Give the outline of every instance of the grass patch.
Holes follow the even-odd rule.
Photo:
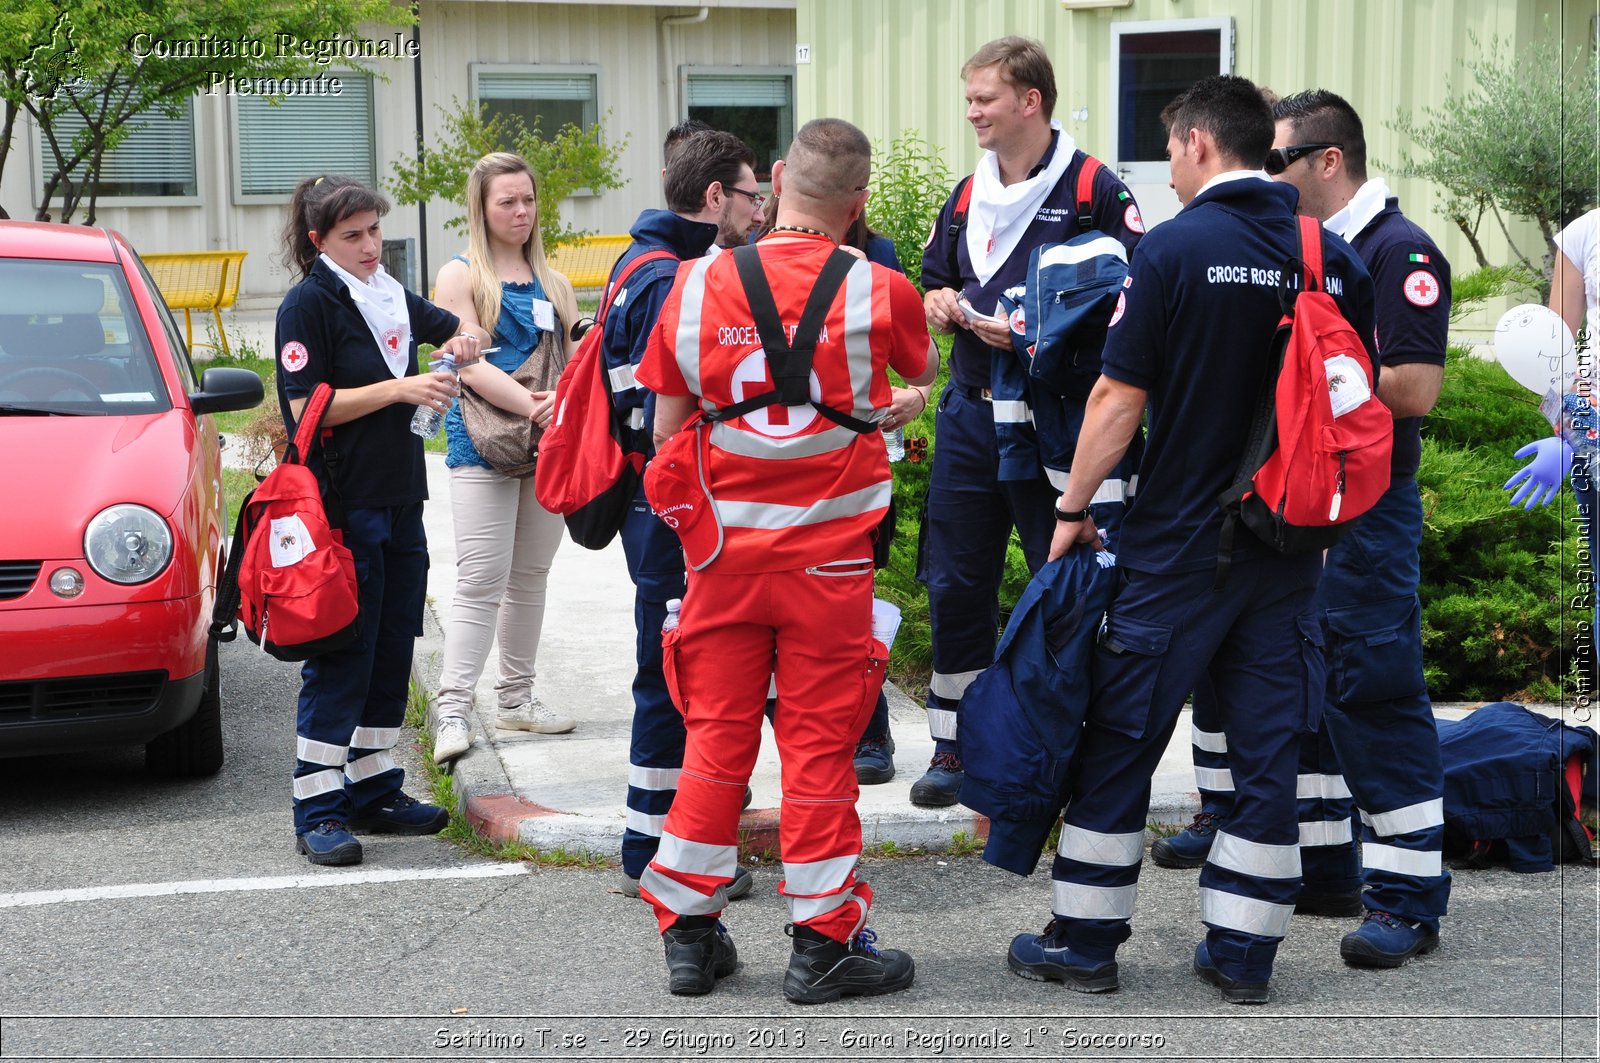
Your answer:
[[[1148,819],[1146,826],[1146,830],[1158,838],[1167,838],[1175,836],[1183,830],[1182,826]]]

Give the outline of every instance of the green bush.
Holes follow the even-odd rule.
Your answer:
[[[908,277],[920,287],[921,258],[929,232],[952,187],[952,176],[939,148],[927,145],[918,132],[906,129],[893,141],[887,154],[875,160],[871,185],[872,193],[866,208],[867,222],[875,230],[891,239]]]
[[[1502,486],[1524,463],[1512,456],[1517,448],[1550,432],[1533,396],[1514,382],[1498,364],[1473,357],[1461,348],[1451,348],[1440,401],[1424,423],[1423,453],[1418,478],[1424,508],[1420,594],[1422,600],[1425,672],[1434,698],[1449,700],[1556,700],[1569,680],[1573,622],[1587,615],[1569,607],[1579,573],[1574,566],[1587,560],[1571,494],[1565,490],[1549,508],[1513,509]]]

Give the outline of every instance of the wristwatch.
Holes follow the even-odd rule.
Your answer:
[[[1089,509],[1086,507],[1082,509],[1074,511],[1065,511],[1057,506],[1054,509],[1056,520],[1066,522],[1081,522],[1089,516]]]

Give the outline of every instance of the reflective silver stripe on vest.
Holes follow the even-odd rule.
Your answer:
[[[723,452],[739,456],[768,459],[776,457],[786,459],[812,457],[841,450],[851,445],[859,434],[842,426],[833,426],[815,434],[804,434],[783,438],[760,437],[724,422],[717,422],[711,427],[710,444]]]
[[[1073,264],[1088,261],[1101,255],[1111,255],[1125,262],[1127,261],[1127,251],[1119,241],[1109,236],[1102,236],[1084,243],[1064,243],[1053,245],[1040,252],[1038,265],[1041,269],[1047,266]]]
[[[298,777],[293,780],[293,797],[299,800],[305,800],[325,793],[343,790],[345,786],[345,778],[341,769],[330,769]]]
[[[1025,401],[993,399],[991,403],[993,410],[993,418],[996,423],[1033,423],[1033,418],[1030,407]]]
[[[1203,767],[1196,765],[1194,769],[1195,777],[1198,789],[1219,792],[1231,792],[1235,789],[1230,769],[1222,769]]]
[[[737,866],[737,845],[719,845],[688,840],[664,831],[655,862],[667,868],[688,874],[732,877]]]
[[[1195,748],[1216,754],[1225,754],[1228,749],[1226,737],[1223,732],[1214,732],[1204,731],[1192,724],[1191,735],[1191,743]]]
[[[786,896],[797,897],[812,897],[835,892],[847,881],[857,862],[855,853],[816,861],[801,863],[783,862],[785,877],[783,889]]]
[[[628,785],[641,789],[661,791],[678,789],[681,768],[648,767],[630,764]]]
[[[639,387],[635,377],[634,366],[629,363],[608,370],[608,376],[612,392],[619,393]]]
[[[934,740],[948,740],[953,741],[957,739],[958,714],[954,711],[932,708],[928,708],[927,712],[930,735]]]
[[[1053,899],[1052,910],[1055,914],[1069,918],[1131,920],[1134,911],[1137,894],[1137,884],[1115,887],[1101,887],[1055,880],[1053,884]]]
[[[1362,861],[1366,871],[1384,871],[1397,875],[1427,878],[1440,876],[1443,872],[1441,851],[1427,851],[1411,850],[1389,845],[1367,842],[1362,847]]]
[[[1299,824],[1301,846],[1308,847],[1341,845],[1351,842],[1353,837],[1351,820],[1347,818],[1341,820],[1321,821],[1304,821]]]
[[[1144,831],[1122,834],[1107,834],[1088,830],[1065,823],[1061,830],[1058,846],[1059,855],[1079,862],[1104,866],[1125,867],[1139,864],[1143,853]]]
[[[1386,812],[1373,814],[1361,812],[1362,821],[1373,828],[1379,835],[1391,837],[1439,826],[1443,823],[1442,798],[1437,798]]]
[[[1296,798],[1301,799],[1320,799],[1324,800],[1348,798],[1352,796],[1347,784],[1342,775],[1302,774],[1297,777],[1297,787]]]
[[[304,762],[342,768],[348,759],[348,748],[312,740],[297,735],[297,758]]]
[[[1293,904],[1275,904],[1215,889],[1202,887],[1199,891],[1202,922],[1220,927],[1271,938],[1281,938],[1286,935],[1293,912]]]
[[[635,430],[643,430],[645,423],[645,419],[644,410],[638,406],[629,410],[627,415],[626,422],[628,427]]]
[[[708,256],[697,260],[684,277],[675,346],[676,360],[690,394],[699,396],[704,394],[701,372],[701,350],[702,306],[705,293],[705,274],[716,256]]]
[[[845,347],[852,391],[852,414],[859,419],[870,419],[873,415],[870,392],[873,378],[873,361],[871,347],[873,269],[871,262],[857,259],[846,276],[844,294]]]
[[[1242,874],[1259,878],[1284,879],[1300,877],[1301,864],[1298,844],[1271,844],[1249,841],[1219,830],[1215,835],[1207,860],[1213,865]]]
[[[930,679],[929,689],[932,694],[950,700],[959,700],[967,689],[984,670],[981,669],[958,673],[945,673],[933,672]]]
[[[722,499],[715,500],[718,515],[725,527],[764,530],[780,530],[823,523],[836,519],[858,516],[871,510],[887,507],[893,486],[888,480],[844,495],[819,500],[807,506],[793,506],[770,502],[733,501]]]

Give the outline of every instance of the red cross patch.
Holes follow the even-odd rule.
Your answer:
[[[1143,234],[1146,230],[1142,218],[1136,205],[1130,203],[1124,212],[1124,226],[1132,232]]]
[[[1119,292],[1117,302],[1113,313],[1108,324],[1108,328],[1117,324],[1124,314],[1126,307],[1126,299],[1125,292]]]
[[[280,362],[286,370],[292,373],[297,372],[304,368],[309,360],[308,349],[298,341],[290,341],[282,347],[280,354]]]
[[[388,351],[396,353],[399,351],[401,334],[400,328],[392,328],[387,330],[383,334],[383,344]]]
[[[1440,286],[1438,280],[1428,271],[1419,269],[1411,272],[1403,283],[1403,293],[1406,299],[1414,305],[1421,307],[1428,307],[1434,305],[1440,297]]]

